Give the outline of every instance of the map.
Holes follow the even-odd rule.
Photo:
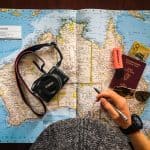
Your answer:
[[[49,125],[57,121],[77,117],[91,117],[100,119],[111,124],[111,120],[107,117],[105,112],[100,108],[99,103],[95,103],[96,93],[93,89],[94,86],[102,90],[107,89],[114,73],[111,54],[113,47],[120,47],[123,51],[123,53],[127,55],[133,42],[138,41],[150,47],[150,11],[127,11],[107,10],[93,9],[71,10],[53,10],[21,9],[0,9],[0,26],[21,26],[22,30],[22,39],[0,39],[0,121],[0,143],[33,143],[42,131]],[[50,102],[46,104],[48,111],[44,117],[38,118],[23,101],[20,95],[16,82],[14,70],[14,62],[17,55],[26,48],[37,44],[53,42],[52,41],[56,42],[62,53],[64,58],[60,67],[70,78],[68,82]],[[150,99],[143,103],[139,102],[134,98],[127,99],[131,112],[139,114],[144,122],[144,131],[150,138]],[[33,64],[31,57],[25,57],[21,63],[21,73],[28,86],[31,87],[32,84],[41,74]],[[45,60],[46,65],[45,70],[48,71],[57,61],[57,54],[51,49],[44,48],[36,53]],[[139,83],[137,89],[141,90],[150,91],[150,56],[146,61],[146,67]],[[40,107],[37,101],[33,96],[29,95],[29,99],[34,106]]]

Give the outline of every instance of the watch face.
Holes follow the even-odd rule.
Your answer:
[[[143,128],[143,124],[142,121],[138,115],[134,114],[132,116],[133,126],[137,128],[138,129],[142,129]]]

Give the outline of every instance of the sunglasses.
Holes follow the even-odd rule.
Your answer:
[[[137,100],[141,102],[145,102],[150,96],[150,92],[146,91],[137,91],[134,89],[128,88],[121,86],[118,86],[114,87],[113,91],[114,91],[120,95],[124,97],[133,97],[134,96]]]

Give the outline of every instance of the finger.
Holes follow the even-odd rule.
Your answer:
[[[119,115],[115,110],[113,107],[106,99],[102,98],[101,99],[101,104],[105,110],[106,110],[113,120],[117,120],[120,116]]]
[[[115,92],[109,89],[109,90],[104,91],[97,95],[97,102],[100,98],[104,98],[108,99],[115,105],[119,108],[119,106],[122,106],[123,98]]]

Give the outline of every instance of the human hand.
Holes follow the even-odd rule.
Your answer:
[[[101,105],[104,110],[108,112],[108,113],[114,121],[115,122],[122,128],[126,129],[127,128],[132,124],[131,119],[131,115],[125,98],[119,95],[115,92],[110,89],[103,91],[99,94],[97,96],[97,101],[101,101]],[[127,121],[123,120],[122,118],[114,108],[113,105],[123,113],[125,114],[128,119]]]

